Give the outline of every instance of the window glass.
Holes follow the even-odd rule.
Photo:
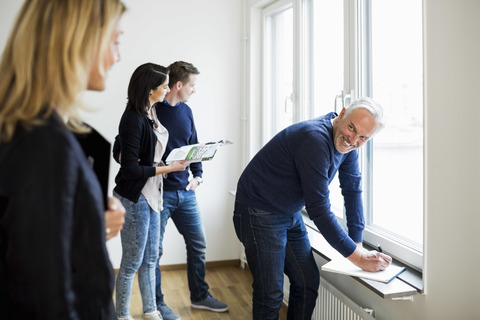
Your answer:
[[[265,123],[265,141],[268,141],[271,137],[284,128],[293,123],[293,54],[293,8],[290,6],[276,10],[271,13],[266,15],[266,39],[265,56],[266,78],[265,87],[266,91],[265,100],[265,117],[267,120]]]
[[[373,202],[372,206],[373,210],[370,223],[381,231],[395,234],[399,240],[420,250],[423,242],[423,99],[422,2],[417,0],[371,0],[371,20],[372,36],[371,40],[372,86],[372,97],[381,103],[384,109],[385,127],[373,140],[372,165],[372,182],[371,189]]]
[[[345,58],[344,49],[344,10],[343,1],[333,0],[328,0],[324,1],[313,1],[313,56],[313,63],[314,67],[313,74],[314,87],[312,88],[314,95],[313,117],[317,117],[333,111],[340,112],[342,107],[342,97],[335,98],[342,92],[344,85],[344,62]],[[333,212],[339,217],[343,216],[343,199],[339,185],[338,177],[335,177],[330,186],[330,200]]]
[[[333,0],[326,1],[313,1],[314,12],[313,19],[313,25],[314,29],[313,33],[314,81],[314,116],[319,116],[335,110],[335,97],[344,89],[344,12],[343,1]],[[337,102],[340,109],[340,101]],[[337,114],[341,111],[337,109]]]

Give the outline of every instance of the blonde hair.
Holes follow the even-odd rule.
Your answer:
[[[26,0],[17,17],[3,53],[0,64],[0,137],[0,142],[10,141],[18,124],[28,128],[40,123],[56,109],[69,120],[67,125],[74,131],[82,128],[81,121],[77,113],[79,93],[87,89],[90,70],[93,63],[101,64],[115,26],[126,9],[121,0]]]

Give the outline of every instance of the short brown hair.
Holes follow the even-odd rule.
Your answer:
[[[191,74],[197,75],[201,72],[192,64],[187,62],[181,61],[177,61],[172,63],[168,68],[170,72],[169,77],[170,75],[169,82],[169,87],[172,88],[180,80],[183,84],[187,83]]]

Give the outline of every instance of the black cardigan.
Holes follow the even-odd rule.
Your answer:
[[[156,169],[153,165],[154,155],[157,138],[153,130],[153,122],[145,115],[140,115],[132,108],[127,108],[123,114],[119,126],[119,133],[121,144],[121,167],[115,179],[116,185],[114,191],[123,197],[133,202],[137,202],[143,188],[150,177],[155,176]]]
[[[106,248],[104,210],[101,188],[76,138],[65,126],[55,112],[44,124],[27,131],[19,128],[11,142],[0,145],[0,303],[1,317],[7,319],[115,319],[112,297],[114,284],[114,273]]]

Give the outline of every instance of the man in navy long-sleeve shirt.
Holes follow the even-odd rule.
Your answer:
[[[184,238],[187,251],[187,275],[192,307],[217,312],[227,311],[229,307],[225,304],[215,299],[208,291],[209,287],[205,280],[206,265],[205,258],[206,240],[195,193],[195,189],[202,183],[202,163],[190,163],[189,168],[193,178],[189,180],[189,170],[169,173],[164,180],[163,189],[163,208],[161,215],[159,260],[163,252],[163,236],[168,219],[171,217],[177,229]],[[184,146],[198,143],[197,133],[191,108],[185,103],[195,91],[196,77],[199,73],[198,69],[190,63],[181,61],[176,61],[169,66],[170,76],[169,84],[170,90],[165,97],[164,101],[155,105],[158,118],[162,124],[169,132],[169,137],[163,161],[173,149]],[[156,291],[157,307],[165,320],[180,319],[165,303],[161,289],[161,276],[159,264],[157,262],[156,275]]]
[[[338,251],[358,266],[367,271],[378,271],[387,267],[391,261],[391,257],[375,251],[369,252],[361,247],[364,226],[363,207],[361,196],[361,177],[359,169],[357,149],[376,134],[382,126],[382,108],[371,99],[365,98],[353,102],[337,116],[334,112],[321,117],[292,125],[277,134],[257,153],[244,170],[238,182],[234,215],[234,224],[237,235],[244,246],[248,263],[253,276],[253,319],[277,319],[283,296],[283,273],[288,276],[291,284],[288,313],[288,319],[310,319],[315,306],[319,281],[319,273],[312,252],[300,211],[304,207],[326,240]],[[329,185],[338,171],[344,201],[348,230],[348,235],[339,224],[330,208]]]

